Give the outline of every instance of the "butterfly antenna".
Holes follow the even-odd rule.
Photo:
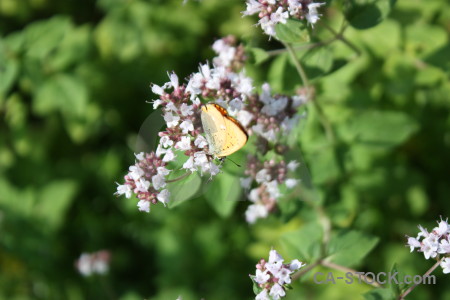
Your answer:
[[[234,163],[237,167],[241,167],[242,166],[238,164],[234,161],[229,158],[227,159]]]

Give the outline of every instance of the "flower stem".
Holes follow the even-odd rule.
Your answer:
[[[322,27],[323,26],[333,34],[334,34],[335,38],[341,41],[354,51],[359,57],[361,55],[361,51],[352,43],[343,36],[343,31],[345,30],[345,26],[342,26],[342,28],[340,32],[335,31],[333,28],[324,22],[321,22]]]
[[[419,283],[418,284],[414,284],[411,286],[403,293],[398,297],[398,300],[403,300]],[[442,259],[440,259],[421,277],[426,277],[432,273],[440,264]]]
[[[329,268],[348,273],[352,273],[354,277],[355,275],[356,277],[357,271],[356,270],[346,267],[340,265],[324,260],[321,263],[322,266],[329,267]],[[368,279],[367,276],[364,275],[360,273],[359,272],[358,276],[360,279],[362,278],[364,282],[377,288],[383,287],[379,284],[374,280],[371,283]]]
[[[334,133],[331,125],[328,119],[324,113],[319,103],[312,97],[312,93],[309,82],[308,78],[300,62],[296,56],[295,52],[292,46],[288,43],[282,43],[288,51],[300,77],[302,81],[303,85],[306,88],[308,100],[310,98],[318,114],[319,118],[328,140],[333,144],[335,140]]]
[[[170,183],[178,181],[183,179],[193,173],[190,171],[187,172],[179,177],[174,179],[168,180],[166,180],[166,183]]]
[[[320,259],[312,264],[308,265],[304,268],[301,270],[300,270],[292,276],[292,280],[296,280],[308,272],[315,267],[321,264],[321,263]]]

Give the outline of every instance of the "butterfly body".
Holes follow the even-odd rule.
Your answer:
[[[202,124],[209,147],[209,153],[219,158],[223,158],[237,151],[243,147],[248,140],[248,136],[245,130],[237,120],[227,114],[226,109],[216,104],[207,104],[202,106],[201,118]]]

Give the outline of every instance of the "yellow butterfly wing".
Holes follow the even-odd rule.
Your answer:
[[[206,138],[210,147],[210,153],[215,155],[218,157],[225,157],[237,151],[244,146],[248,138],[244,128],[233,118],[229,116],[224,108],[216,104],[209,104],[202,106],[201,119]]]

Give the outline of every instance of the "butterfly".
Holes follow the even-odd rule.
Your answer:
[[[226,109],[216,104],[206,104],[201,107],[201,121],[209,147],[209,153],[219,158],[223,158],[241,149],[246,143],[248,139],[247,133],[240,123],[235,119],[227,114]]]

